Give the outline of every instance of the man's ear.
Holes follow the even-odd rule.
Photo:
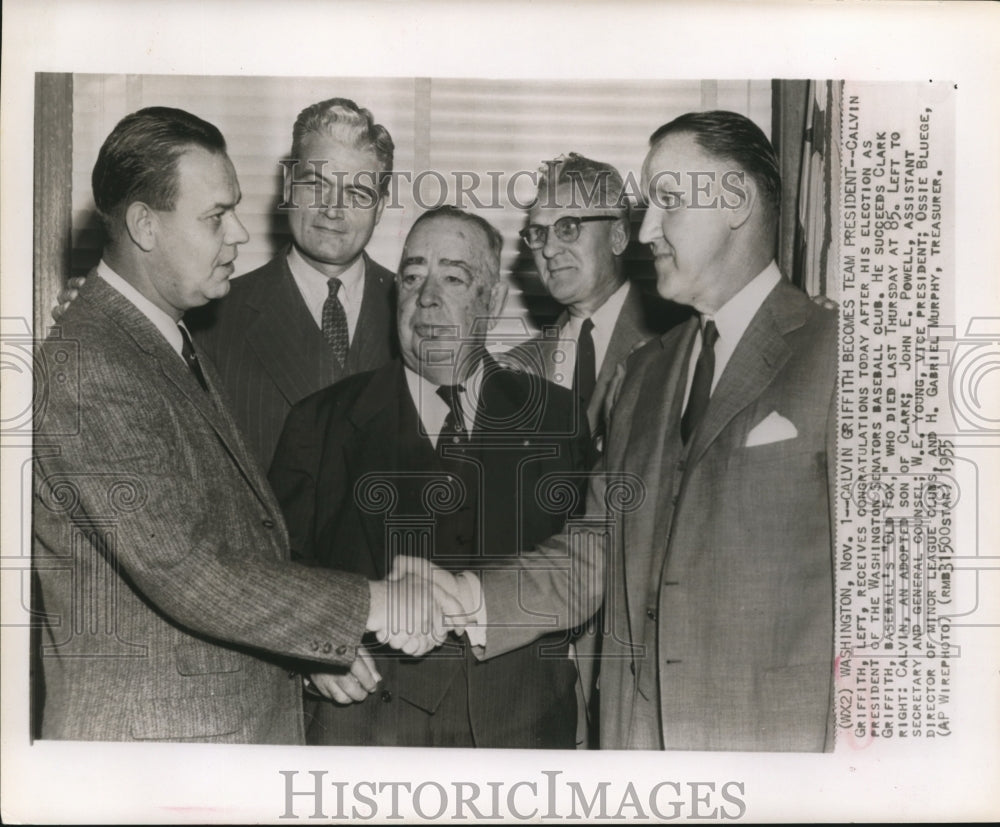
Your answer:
[[[619,218],[612,222],[611,233],[611,245],[614,255],[618,256],[624,253],[628,245],[630,237],[630,230],[628,218]]]
[[[743,173],[739,181],[731,181],[725,178],[722,183],[722,192],[720,196],[723,209],[727,212],[728,224],[733,231],[744,225],[749,219],[760,207],[758,190],[756,181],[749,174]]]
[[[505,305],[508,293],[508,284],[501,277],[491,289],[490,296],[488,314],[489,312],[489,329],[493,329],[497,323]]]
[[[126,229],[133,243],[145,252],[149,252],[155,247],[157,218],[153,210],[143,202],[136,201],[131,203],[127,208],[124,216]]]

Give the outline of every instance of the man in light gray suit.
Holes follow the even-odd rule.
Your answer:
[[[554,326],[543,331],[542,335],[502,355],[505,363],[537,373],[555,383],[574,390],[587,417],[595,458],[603,448],[607,395],[618,366],[643,342],[664,332],[683,317],[683,309],[641,294],[640,287],[626,276],[625,254],[630,240],[629,207],[620,173],[611,165],[572,152],[546,162],[541,169],[536,199],[528,214],[528,225],[519,233],[532,254],[540,278],[547,292],[564,307]],[[576,637],[573,652],[578,668],[578,708],[581,712],[577,737],[579,746],[596,745],[596,729],[591,719],[599,650],[595,619]]]
[[[648,343],[629,358],[615,391],[605,450],[588,495],[587,521],[544,543],[513,566],[482,571],[483,603],[465,598],[479,623],[467,626],[487,657],[523,644],[533,636],[532,613],[541,613],[567,628],[577,625],[603,597],[605,617],[600,680],[600,742],[601,748],[784,751],[822,751],[832,748],[834,463],[837,318],[784,280],[773,260],[780,196],[780,179],[774,151],[761,130],[745,117],[728,111],[682,115],[653,133],[641,180],[649,205],[639,236],[653,251],[660,295],[695,308],[699,316]],[[631,503],[618,497],[623,482],[634,484]]]
[[[227,294],[238,248],[248,237],[235,213],[241,191],[222,136],[214,126],[184,111],[157,106],[124,117],[102,146],[93,174],[94,199],[109,235],[102,260],[39,353],[39,407],[35,420],[34,562],[44,620],[40,658],[45,679],[40,731],[45,738],[100,740],[173,740],[264,743],[302,743],[301,681],[293,665],[349,666],[360,682],[375,687],[368,658],[355,654],[365,630],[410,654],[420,654],[445,638],[432,610],[437,602],[409,581],[386,582],[292,563],[281,510],[231,416],[217,375],[208,361],[200,361],[182,320],[185,311]]]

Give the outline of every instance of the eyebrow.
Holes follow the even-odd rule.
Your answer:
[[[447,266],[453,266],[461,269],[471,276],[472,272],[471,266],[463,260],[449,259],[441,259],[441,264]]]
[[[234,201],[226,202],[217,202],[211,207],[206,210],[203,214],[208,214],[218,210],[226,211],[227,210],[234,209],[242,201],[242,193],[239,193]]]

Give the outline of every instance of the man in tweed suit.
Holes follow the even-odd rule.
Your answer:
[[[248,237],[234,211],[241,192],[222,136],[215,127],[181,110],[151,107],[124,118],[103,144],[93,175],[95,202],[109,232],[104,257],[39,353],[39,406],[35,420],[34,562],[45,621],[40,657],[44,678],[41,736],[62,739],[302,743],[301,683],[289,664],[345,666],[370,679],[356,648],[366,630],[412,654],[422,652],[445,637],[429,611],[435,603],[405,582],[367,582],[363,576],[307,568],[289,561],[288,537],[278,504],[227,409],[216,371],[199,359],[181,319],[186,310],[226,294],[237,249]],[[400,624],[390,625],[389,604],[401,615]]]
[[[683,115],[654,132],[643,168],[643,190],[650,203],[639,236],[652,247],[660,295],[698,310],[698,317],[651,341],[629,358],[615,397],[603,459],[591,483],[586,517],[606,525],[613,543],[603,555],[593,552],[605,533],[579,530],[579,547],[566,534],[547,541],[509,570],[484,571],[486,657],[522,645],[531,638],[530,612],[559,613],[564,626],[579,623],[600,596],[597,585],[604,573],[604,627],[599,696],[601,748],[782,751],[821,751],[832,748],[833,626],[833,542],[837,314],[817,305],[783,279],[773,260],[781,183],[774,151],[762,131],[744,116],[724,111]],[[634,502],[610,514],[614,489],[623,479],[643,482]],[[569,570],[572,587],[553,590],[553,574],[538,567],[539,559]]]
[[[192,319],[192,333],[217,366],[236,420],[253,454],[267,468],[290,407],[306,396],[345,377],[382,366],[396,354],[392,273],[369,258],[364,250],[382,213],[393,166],[394,143],[385,127],[375,122],[370,112],[347,99],[335,98],[311,105],[300,113],[293,128],[291,163],[287,165],[284,199],[293,242],[265,265],[233,281],[230,294]]]

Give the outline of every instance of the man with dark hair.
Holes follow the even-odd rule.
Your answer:
[[[381,366],[395,356],[392,273],[370,259],[364,251],[383,210],[393,167],[393,141],[384,126],[375,122],[370,112],[345,98],[333,98],[309,106],[300,113],[294,125],[291,158],[287,164],[282,208],[286,211],[293,242],[262,267],[234,280],[231,295],[193,323],[195,338],[215,362],[232,401],[234,416],[255,456],[267,467],[290,406],[304,397],[347,376]]]
[[[502,369],[484,350],[485,338],[505,303],[506,286],[500,279],[501,235],[486,220],[455,208],[445,207],[422,214],[407,236],[398,275],[398,331],[403,360],[345,380],[302,401],[291,410],[269,476],[290,526],[293,552],[320,564],[380,579],[390,571],[401,549],[416,548],[450,570],[476,568],[483,561],[508,559],[561,528],[567,507],[554,494],[580,485],[587,435],[569,392],[531,374]],[[477,663],[463,643],[446,646],[421,661],[397,658],[383,648],[374,650],[381,685],[375,694],[344,672],[316,672],[311,681],[328,700],[307,701],[307,742],[340,745],[573,748],[576,727],[575,670],[567,658],[567,637],[557,633],[488,663]]]
[[[289,408],[300,399],[347,376],[381,366],[395,356],[393,274],[369,258],[364,250],[382,214],[393,167],[394,144],[386,128],[375,122],[370,111],[345,98],[333,98],[310,105],[300,113],[293,127],[291,158],[285,162],[285,190],[280,209],[286,211],[293,241],[265,265],[233,281],[228,299],[194,311],[187,318],[193,337],[217,366],[234,417],[253,455],[267,468]],[[52,312],[57,321],[85,279],[76,277],[60,295],[61,304]]]
[[[214,126],[182,110],[157,107],[134,112],[119,123],[102,146],[93,176],[94,197],[109,231],[104,256],[38,354],[39,405],[35,417],[34,563],[44,624],[40,657],[44,678],[41,737],[92,740],[169,740],[260,743],[302,743],[301,683],[289,663],[342,666],[371,683],[367,657],[355,654],[365,630],[410,653],[419,654],[445,638],[432,610],[436,602],[413,581],[369,582],[361,575],[311,569],[289,561],[288,537],[279,507],[260,466],[248,450],[220,394],[220,379],[208,361],[200,359],[182,319],[186,311],[227,294],[238,247],[249,238],[235,212],[241,191],[222,136]]]
[[[648,205],[639,238],[653,249],[659,295],[695,308],[697,317],[645,345],[628,359],[616,388],[605,451],[589,492],[587,518],[609,529],[556,536],[506,571],[484,571],[486,636],[469,627],[488,658],[529,641],[531,613],[557,614],[562,627],[578,624],[600,596],[592,575],[603,568],[605,617],[599,697],[601,748],[785,751],[819,751],[832,748],[833,626],[833,544],[837,314],[817,305],[783,279],[773,260],[779,190],[773,149],[762,132],[741,114],[713,112],[685,115],[655,132],[641,174]],[[610,490],[623,475],[643,481],[642,506],[609,513]],[[554,591],[552,574],[538,566],[541,561],[568,571],[570,585]],[[601,568],[594,550],[607,535],[614,540]]]

